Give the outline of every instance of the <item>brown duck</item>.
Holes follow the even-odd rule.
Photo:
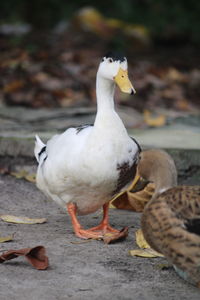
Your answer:
[[[177,186],[177,171],[173,160],[166,152],[158,150],[148,150],[141,153],[141,159],[138,168],[139,173],[143,180],[149,181],[155,183],[155,192],[151,200],[145,207],[141,220],[143,233],[145,238],[152,248],[163,254],[174,267],[179,275],[186,280],[200,287],[200,186]]]

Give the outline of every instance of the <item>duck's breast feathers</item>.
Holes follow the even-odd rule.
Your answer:
[[[140,148],[136,142],[134,141],[127,135],[122,139],[121,136],[102,134],[97,135],[96,132],[91,125],[81,127],[68,129],[63,133],[54,137],[47,142],[47,149],[46,147],[47,158],[43,166],[43,174],[49,183],[53,180],[58,181],[58,178],[63,178],[63,182],[75,181],[77,186],[77,184],[86,184],[90,183],[91,186],[102,186],[108,183],[111,189],[110,194],[114,194],[119,192],[129,184],[134,178],[139,157]]]

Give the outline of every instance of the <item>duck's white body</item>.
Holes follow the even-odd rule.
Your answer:
[[[138,144],[128,136],[127,132],[121,120],[115,111],[113,99],[115,85],[113,81],[106,78],[102,74],[101,67],[97,74],[97,113],[94,126],[88,126],[81,128],[73,128],[67,129],[64,133],[55,136],[48,141],[46,146],[37,138],[35,153],[39,163],[37,174],[37,186],[48,196],[60,205],[64,207],[69,203],[76,204],[78,214],[87,214],[95,211],[101,207],[123,189],[125,189],[134,177],[134,171],[137,164],[139,152]],[[127,176],[127,172],[133,172]],[[123,63],[119,62],[120,66]]]

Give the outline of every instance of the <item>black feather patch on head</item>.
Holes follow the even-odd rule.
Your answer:
[[[104,57],[106,58],[110,58],[114,60],[112,61],[118,61],[122,62],[126,60],[126,58],[122,53],[116,52],[110,52],[112,51],[108,52]]]

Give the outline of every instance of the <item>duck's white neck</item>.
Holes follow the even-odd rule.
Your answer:
[[[109,130],[109,134],[111,135],[115,135],[117,131],[118,136],[118,138],[121,133],[123,137],[124,136],[126,132],[126,130],[123,123],[118,115],[115,110],[114,105],[114,99],[115,83],[112,81],[108,79],[103,78],[102,76],[97,73],[96,87],[97,105],[97,113],[94,125],[94,127],[98,132],[103,130],[105,132],[106,129],[107,133],[108,136],[108,128]]]
[[[103,78],[102,76],[97,73],[96,86],[97,105],[97,111],[98,113],[112,111],[114,110],[114,99],[115,83],[112,81],[108,79]]]

